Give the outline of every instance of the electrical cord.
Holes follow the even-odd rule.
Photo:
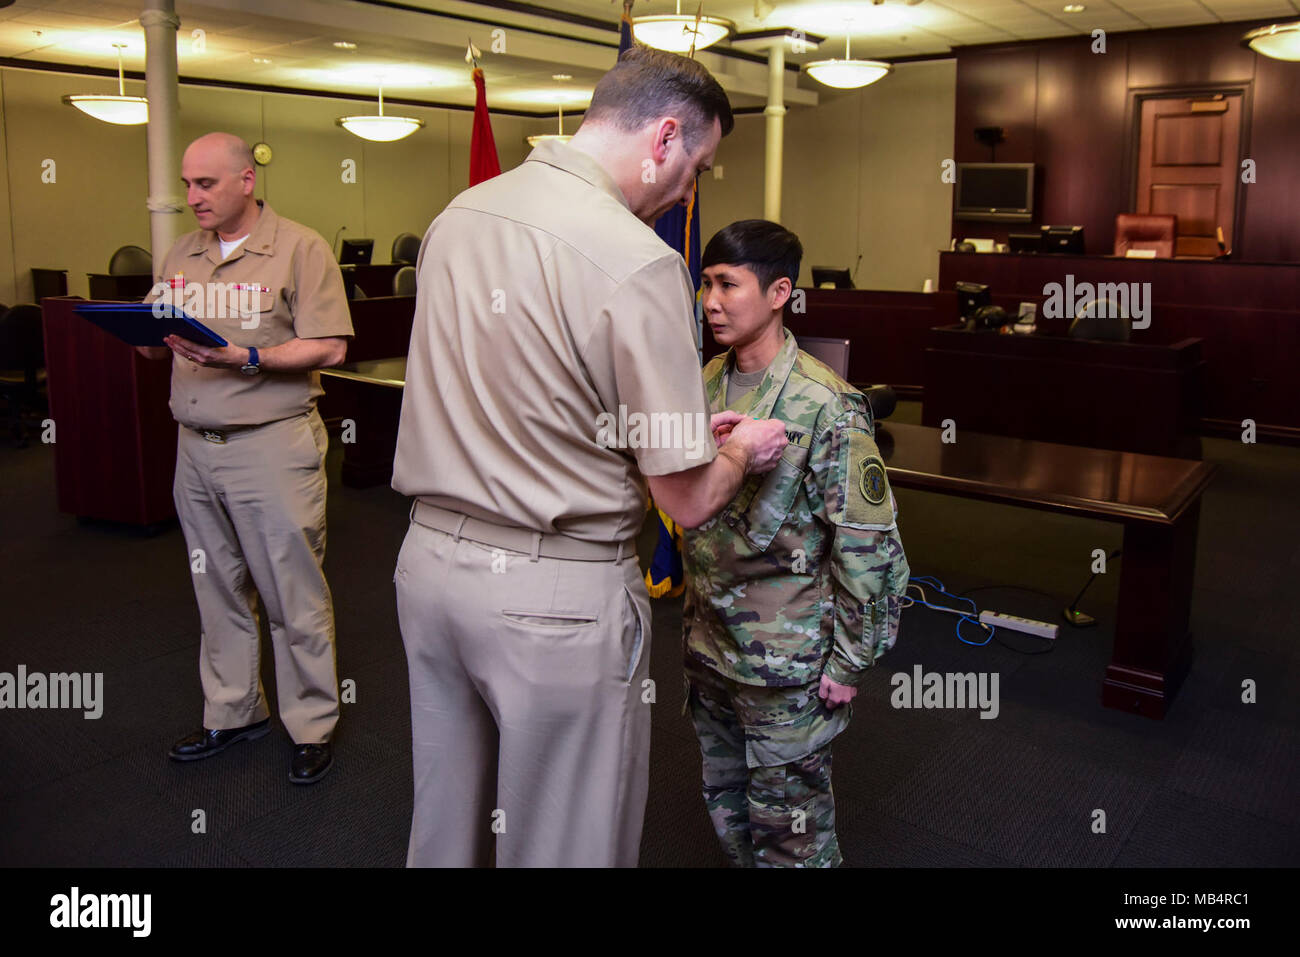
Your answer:
[[[1045,597],[1056,601],[1058,597],[1042,590],[1020,585],[1006,584],[997,584],[967,588],[953,597],[965,597],[976,592],[1003,589],[1024,591]],[[1007,649],[1018,654],[1027,655],[1037,655],[1051,653],[1055,647],[1055,641],[1048,641],[1045,646],[1028,649],[1015,647],[997,636],[997,643]]]
[[[1051,598],[1051,594],[1035,589],[1012,585],[997,585],[979,586],[956,593],[949,592],[940,580],[932,576],[914,575],[909,580],[905,594],[900,599],[900,610],[918,604],[932,610],[959,616],[955,631],[960,642],[977,647],[985,646],[994,640],[1009,651],[1024,655],[1035,655],[1052,653],[1056,642],[1048,642],[1045,647],[1034,650],[1019,648],[1006,642],[998,635],[995,627],[980,621],[978,607],[974,599],[968,597],[969,593],[1000,588],[1017,589],[1036,593]],[[968,602],[971,606],[970,610],[934,604],[926,590],[927,586],[955,602]],[[962,636],[962,625],[969,622],[984,630],[987,634],[983,641],[975,641]],[[916,589],[920,597],[912,597],[911,589]]]
[[[963,643],[979,647],[986,645],[992,640],[996,632],[995,628],[979,621],[977,607],[972,599],[950,593],[939,580],[930,576],[911,576],[905,594],[900,601],[900,608],[905,608],[917,603],[932,610],[956,615],[960,618],[955,628],[956,637]],[[972,606],[970,611],[932,603],[926,590],[927,585],[950,599],[969,602]],[[965,622],[972,623],[987,633],[983,641],[974,641],[963,636],[961,629]],[[920,594],[919,598],[911,597],[910,592],[914,587]]]

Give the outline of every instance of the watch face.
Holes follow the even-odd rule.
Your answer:
[[[253,146],[253,155],[256,163],[263,166],[268,165],[272,158],[272,150],[270,146],[262,141]]]

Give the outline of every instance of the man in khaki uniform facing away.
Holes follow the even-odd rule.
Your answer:
[[[781,422],[749,420],[730,412],[711,424],[693,340],[693,291],[684,261],[646,225],[690,195],[696,174],[709,168],[721,137],[734,123],[725,93],[701,65],[673,54],[637,46],[599,82],[581,128],[568,145],[542,144],[519,167],[458,195],[425,235],[392,486],[416,501],[395,574],[399,618],[409,666],[415,794],[408,865],[486,865],[494,847],[498,866],[636,865],[647,790],[650,707],[643,682],[649,672],[650,608],[633,546],[645,514],[647,482],[659,506],[686,528],[700,524],[728,503],[746,474],[770,470],[787,442]],[[735,426],[720,453],[710,427]]]
[[[179,425],[174,497],[187,545],[202,627],[200,672],[205,701],[202,729],[176,742],[168,756],[181,762],[210,757],[236,742],[259,737],[269,732],[269,712],[260,678],[260,642],[256,602],[259,594],[270,621],[280,716],[294,744],[289,780],[303,785],[318,780],[332,764],[330,740],[339,712],[331,596],[324,574],[327,436],[315,403],[322,391],[317,370],[343,362],[352,328],[341,275],[329,245],[318,233],[280,216],[254,196],[255,168],[249,145],[228,133],[210,133],[194,141],[183,154],[182,177],[200,229],[179,238],[157,265],[150,301],[163,299],[180,306],[228,341],[228,346],[212,349],[172,335],[164,346],[139,350],[150,358],[173,357],[170,408]]]

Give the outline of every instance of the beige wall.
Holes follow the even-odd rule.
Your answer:
[[[951,217],[951,186],[941,182],[941,162],[952,156],[955,101],[955,60],[900,64],[889,77],[860,91],[835,93],[822,89],[818,108],[792,110],[786,115],[782,223],[800,236],[805,252],[800,282],[810,283],[812,264],[854,269],[859,260],[854,284],[861,288],[920,291],[925,278],[937,279],[939,249],[948,247]],[[702,242],[733,220],[762,217],[765,120],[761,115],[738,116],[735,131],[721,143],[716,162],[725,168],[721,181],[707,175],[701,180]]]
[[[220,129],[273,146],[273,163],[259,170],[258,194],[280,213],[306,224],[331,241],[341,225],[345,236],[375,239],[374,262],[388,262],[393,238],[406,230],[420,235],[451,198],[468,184],[468,147],[473,118],[470,112],[401,107],[387,110],[425,119],[426,126],[406,140],[386,144],[368,143],[334,125],[336,116],[373,111],[373,103],[198,87],[180,87],[180,127],[182,144],[209,130]],[[117,127],[91,119],[59,102],[63,94],[104,88],[104,80],[3,68],[0,72],[0,153],[5,159],[9,188],[0,183],[0,304],[32,299],[31,267],[68,268],[70,294],[88,295],[87,272],[105,272],[113,251],[127,243],[149,248],[145,127]],[[550,131],[553,121],[494,115],[491,120],[502,168],[516,166],[527,154],[526,134]],[[356,184],[342,183],[343,160],[356,160]],[[55,183],[42,183],[42,161],[55,160]],[[195,227],[192,213],[184,212],[184,231]],[[139,94],[144,84],[128,84],[128,93]]]
[[[851,93],[823,93],[819,108],[792,110],[786,117],[783,223],[800,235],[805,249],[802,283],[810,282],[812,264],[855,268],[859,288],[919,290],[925,278],[937,278],[938,250],[949,241],[951,186],[940,183],[940,162],[952,154],[955,60],[903,64],[879,84]],[[284,215],[307,224],[331,241],[342,225],[346,236],[375,238],[374,262],[388,262],[392,239],[402,231],[420,233],[467,181],[471,112],[401,107],[427,123],[421,131],[398,143],[376,144],[360,140],[333,124],[337,116],[370,109],[357,101],[181,86],[181,142],[219,128],[272,145],[274,162],[260,171],[258,193]],[[111,127],[61,104],[62,94],[104,87],[98,79],[3,68],[0,72],[0,154],[6,158],[7,190],[0,183],[0,304],[32,299],[31,267],[68,268],[70,293],[87,295],[87,272],[105,272],[112,252],[123,244],[150,245],[144,127]],[[764,118],[743,115],[718,152],[725,178],[701,180],[702,239],[733,220],[763,216]],[[551,130],[553,121],[493,115],[493,129],[503,169],[517,165],[527,155],[526,134]],[[356,160],[357,184],[342,183],[341,162]],[[42,183],[42,160],[56,161],[56,182]],[[186,211],[185,230],[195,225]]]

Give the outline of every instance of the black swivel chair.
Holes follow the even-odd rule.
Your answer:
[[[408,232],[404,232],[396,237],[393,243],[391,255],[391,262],[414,265],[417,260],[421,243],[420,237]]]
[[[872,413],[872,420],[877,422],[888,418],[896,408],[897,402],[897,396],[891,385],[884,384],[861,387]]]
[[[416,296],[416,286],[417,272],[414,266],[407,265],[402,267],[394,274],[393,283],[393,296]]]
[[[40,389],[46,378],[41,308],[33,304],[18,304],[0,314],[0,392],[6,400],[10,432],[19,447],[28,445],[23,416],[27,408],[37,408],[40,404]]]
[[[828,366],[842,379],[847,380],[850,343],[849,339],[801,336],[796,336],[798,348]]]
[[[843,380],[848,380],[850,339],[800,336],[796,337],[798,348],[827,365]],[[882,384],[861,387],[871,409],[873,420],[878,421],[887,418],[896,408],[896,395],[891,386]]]
[[[1073,338],[1127,342],[1131,335],[1131,321],[1126,310],[1111,299],[1087,301],[1069,327],[1068,336]]]
[[[133,275],[151,275],[153,268],[152,256],[149,251],[135,245],[128,245],[119,248],[111,257],[109,267],[109,274],[114,276]]]

